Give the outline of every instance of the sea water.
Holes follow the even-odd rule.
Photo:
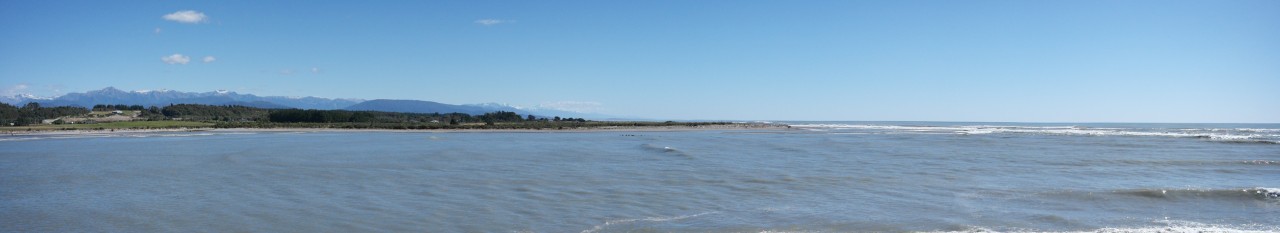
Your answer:
[[[877,231],[1280,231],[1280,124],[1049,124],[920,122],[789,122],[790,129],[663,132],[419,132],[252,132],[216,131],[0,137],[0,232],[854,232]]]

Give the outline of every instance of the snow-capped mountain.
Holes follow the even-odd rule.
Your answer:
[[[112,87],[80,93],[71,93],[54,98],[41,99],[25,98],[13,98],[12,102],[5,102],[15,105],[20,105],[30,102],[38,102],[45,106],[72,106],[91,107],[98,104],[118,104],[152,106],[158,106],[187,103],[193,104],[228,105],[241,105],[254,107],[269,108],[334,109],[340,109],[364,101],[355,99],[333,99],[313,97],[305,97],[297,98],[274,96],[258,96],[251,94],[240,94],[232,91],[222,90],[201,93],[193,92],[183,92],[171,90],[149,90],[127,91],[120,90]]]
[[[46,97],[39,97],[34,95],[28,94],[18,94],[11,96],[0,96],[0,103],[4,103],[12,105],[17,105],[24,104],[28,102],[37,101],[47,101],[53,99]]]

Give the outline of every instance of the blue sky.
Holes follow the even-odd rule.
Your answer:
[[[113,87],[128,90],[168,89],[200,92],[222,89],[261,95],[428,100],[453,104],[495,102],[523,106],[550,106],[618,115],[678,119],[1017,121],[1054,122],[1280,122],[1280,1],[838,1],[291,1],[0,1],[0,94],[54,95]]]

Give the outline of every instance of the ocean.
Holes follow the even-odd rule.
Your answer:
[[[0,232],[757,232],[1048,231],[1079,232],[1280,231],[1280,124],[1099,124],[920,122],[784,122],[792,127],[782,130],[531,132],[306,132],[205,131],[72,135],[0,136]]]

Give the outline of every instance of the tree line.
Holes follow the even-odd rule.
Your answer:
[[[92,107],[91,110],[96,111],[101,111],[124,110],[146,110],[146,107],[139,105],[126,105],[122,104],[112,105],[97,104]]]
[[[165,107],[133,105],[115,105],[99,104],[92,107],[93,111],[106,111],[123,110],[138,111],[140,120],[173,120],[239,123],[235,125],[262,125],[266,123],[321,123],[326,124],[349,123],[366,123],[365,126],[382,124],[447,125],[481,124],[491,126],[500,123],[527,123],[531,125],[556,122],[560,126],[565,122],[574,122],[583,123],[588,121],[582,118],[562,118],[558,116],[548,118],[531,115],[522,116],[516,112],[499,111],[476,115],[461,113],[408,113],[369,111],[294,109],[266,109],[234,105],[172,104]],[[83,116],[90,113],[90,109],[72,106],[56,107],[42,107],[33,101],[20,108],[0,102],[0,124],[7,126],[22,126],[40,123],[44,119],[51,119],[66,116]]]
[[[19,107],[0,102],[0,126],[22,126],[36,124],[40,124],[42,120],[55,118],[63,116],[88,114],[90,110],[80,107],[41,107],[38,103],[32,102]]]

